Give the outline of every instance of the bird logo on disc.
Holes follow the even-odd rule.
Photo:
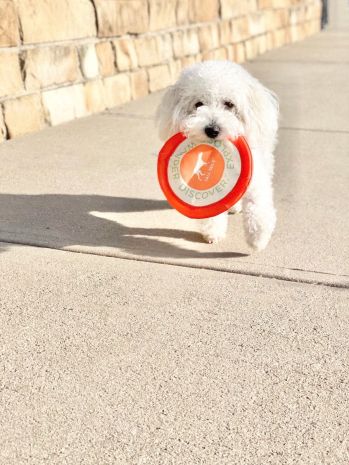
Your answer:
[[[222,177],[224,172],[225,164],[224,159],[220,152],[213,146],[204,144],[200,144],[187,152],[182,158],[180,165],[180,173],[182,178],[189,187],[200,191],[209,189],[218,184]]]

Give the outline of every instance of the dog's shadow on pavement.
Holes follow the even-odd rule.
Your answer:
[[[188,247],[188,243],[194,243],[203,242],[200,233],[163,227],[159,228],[130,227],[120,223],[115,219],[103,217],[103,213],[115,215],[130,212],[161,211],[171,209],[166,201],[95,195],[79,195],[57,194],[23,195],[0,194],[0,241],[42,246],[60,249],[68,247],[96,247],[108,249],[130,255],[164,258],[233,258],[246,256],[246,254],[234,252],[200,251]],[[165,239],[183,239],[186,243],[186,248],[170,242]]]

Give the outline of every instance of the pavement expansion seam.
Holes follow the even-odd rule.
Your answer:
[[[276,60],[260,59],[256,61],[254,60],[248,62],[253,64],[258,63],[271,63],[275,65],[276,65],[280,63],[284,64],[287,63],[292,64],[297,63],[295,64],[310,65],[319,65],[317,64],[326,65],[337,65],[335,66],[349,65],[349,61],[340,61],[342,62],[334,61],[327,61],[319,60],[315,61],[303,60],[282,60],[280,59]]]
[[[211,271],[257,277],[268,279],[274,279],[282,281],[321,286],[343,289],[349,289],[349,284],[337,282],[327,283],[313,279],[288,277],[275,273],[257,272],[245,270],[238,270],[226,269],[221,267],[207,266],[202,266],[191,263],[187,264],[171,262],[147,258],[132,257],[120,255],[118,256],[105,253],[98,253],[91,251],[78,250],[67,247],[63,249],[53,247],[47,244],[43,244],[17,241],[10,242],[0,239],[0,242],[4,244],[16,244],[30,247],[43,248],[53,250],[57,250],[63,252],[76,253],[88,255],[102,256],[108,258],[112,258],[122,260],[134,261],[146,263],[153,263],[170,266],[175,266],[184,268],[199,269]],[[290,268],[284,267],[284,271],[298,271],[331,276],[345,277],[348,275],[337,275],[330,273],[305,270],[294,268]]]
[[[295,131],[314,132],[325,133],[344,134],[349,134],[349,130],[343,130],[325,129],[309,128],[289,127],[284,127],[280,126],[279,129],[280,130]]]

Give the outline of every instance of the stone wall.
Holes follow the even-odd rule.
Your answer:
[[[320,29],[321,0],[0,0],[0,141],[107,109],[166,87],[175,80],[182,68],[194,62],[209,59],[228,59],[242,62],[273,48],[302,39]]]

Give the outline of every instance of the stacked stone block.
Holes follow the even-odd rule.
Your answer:
[[[0,0],[0,141],[101,111],[161,89],[173,83],[183,68],[198,61],[213,59],[243,62],[273,48],[302,39],[320,29],[321,0],[30,0]]]

